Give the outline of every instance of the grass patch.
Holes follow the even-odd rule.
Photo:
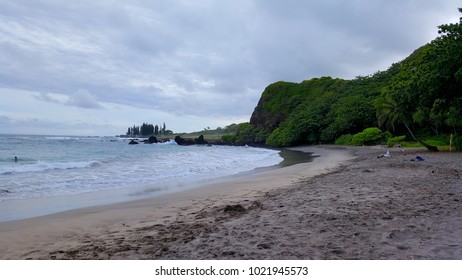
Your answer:
[[[428,144],[433,146],[437,146],[439,150],[449,150],[449,144],[438,140],[434,140],[430,139],[428,140],[424,140],[424,142]],[[403,141],[405,142],[401,142],[401,146],[407,148],[416,148],[423,147],[420,143],[412,141]]]

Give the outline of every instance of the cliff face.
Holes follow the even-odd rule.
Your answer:
[[[313,102],[319,97],[326,93],[338,91],[346,81],[341,79],[333,79],[330,77],[324,77],[320,78],[316,78],[298,83],[287,82],[279,81],[268,86],[264,91],[250,119],[250,124],[259,128],[263,128],[270,133],[274,130],[296,110],[301,104]]]
[[[293,91],[298,87],[298,84],[280,81],[269,85],[264,91],[255,109],[254,110],[250,119],[250,124],[258,128],[266,130],[267,132],[271,132],[279,126],[279,124],[287,118],[291,110],[295,108],[301,101]]]

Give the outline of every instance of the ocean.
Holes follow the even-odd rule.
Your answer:
[[[178,146],[174,141],[152,144],[128,145],[129,139],[114,137],[87,137],[0,135],[0,222],[27,218],[85,207],[134,200],[188,189],[212,180],[279,164],[283,160],[277,150],[249,147],[213,146]]]

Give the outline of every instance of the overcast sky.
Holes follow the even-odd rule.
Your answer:
[[[437,25],[459,21],[458,0],[279,0],[246,0],[124,1],[0,0],[0,133],[75,135],[113,135],[126,133],[128,126],[145,122],[165,125],[176,132],[192,132],[208,127],[214,128],[248,120],[265,87],[269,84],[280,80],[298,82],[315,77],[330,76],[348,79],[386,69],[437,36]]]

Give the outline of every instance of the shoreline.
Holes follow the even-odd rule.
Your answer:
[[[308,146],[300,149],[313,149],[322,156],[315,159],[314,164],[300,164],[215,183],[200,188],[158,198],[101,207],[88,208],[25,221],[2,223],[0,229],[0,259],[240,259],[388,259],[399,260],[422,259],[462,259],[462,153],[452,152],[429,153],[421,149],[404,149],[375,147]],[[389,149],[392,157],[381,157]],[[424,161],[416,161],[416,156],[423,157]]]
[[[33,218],[90,207],[115,204],[124,202],[141,200],[171,193],[180,192],[213,182],[253,173],[274,168],[281,168],[286,161],[293,157],[297,157],[293,153],[286,156],[281,156],[282,150],[268,149],[275,153],[279,153],[282,158],[282,162],[269,166],[250,169],[247,165],[247,171],[240,171],[234,174],[224,175],[218,175],[213,173],[209,173],[212,178],[195,178],[187,177],[157,182],[153,180],[135,184],[126,182],[115,185],[108,189],[92,190],[89,188],[84,188],[84,191],[70,194],[62,194],[40,197],[33,197],[22,199],[9,199],[0,201],[0,222],[6,222]],[[88,185],[80,185],[84,187]]]
[[[181,214],[181,209],[194,208],[200,212],[199,208],[226,202],[231,203],[244,199],[250,200],[272,189],[290,185],[301,176],[301,171],[306,168],[312,168],[311,177],[328,168],[334,168],[337,164],[335,158],[339,157],[338,153],[316,147],[295,148],[304,152],[313,152],[321,155],[314,164],[308,163],[303,163],[290,166],[241,174],[233,178],[227,178],[219,180],[213,180],[196,188],[150,198],[107,205],[87,207],[49,215],[0,223],[0,259],[48,258],[46,252],[55,250],[62,251],[62,247],[66,247],[85,235],[99,235],[110,228],[126,229],[128,224],[132,222],[145,224],[149,221],[164,224],[175,222]],[[340,155],[341,160],[347,155]],[[303,179],[310,174],[302,175]]]

